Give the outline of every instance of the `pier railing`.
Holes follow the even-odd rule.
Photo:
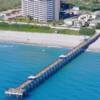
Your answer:
[[[86,50],[88,47],[90,45],[97,40],[100,36],[100,34],[98,33],[97,33],[88,39],[84,41],[74,48],[68,52],[58,57],[58,59],[53,62],[53,63],[49,65],[41,71],[34,76],[29,76],[28,79],[19,86],[15,88],[11,88],[5,91],[5,95],[6,93],[7,97],[13,98],[12,97],[19,99],[22,99],[25,95],[29,94],[29,91],[33,90],[35,88],[45,81],[46,80],[51,76],[57,72],[58,71],[60,71],[58,70],[64,67],[64,65],[65,65],[71,61]]]

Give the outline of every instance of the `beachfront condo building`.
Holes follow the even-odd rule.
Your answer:
[[[54,21],[59,21],[60,6],[60,0],[22,0],[22,12],[23,16],[28,16],[32,17],[35,21],[44,22],[51,21],[56,20]]]

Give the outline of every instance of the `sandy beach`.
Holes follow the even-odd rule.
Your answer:
[[[88,38],[88,36],[80,36],[70,35],[56,34],[40,33],[36,33],[26,32],[28,33],[24,32],[10,31],[6,31],[0,30],[0,41],[4,41],[8,42],[6,41],[13,42],[21,43],[36,44],[50,46],[54,46],[63,47],[72,48],[79,44],[81,42],[86,38]],[[100,51],[100,39],[99,39],[89,47],[89,51],[90,50]]]

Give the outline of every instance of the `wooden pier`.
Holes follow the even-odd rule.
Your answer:
[[[98,33],[97,33],[88,39],[84,41],[74,48],[67,53],[63,54],[64,55],[59,56],[59,58],[55,60],[52,64],[49,65],[44,69],[38,73],[34,76],[29,76],[28,79],[19,86],[15,88],[10,88],[5,91],[6,96],[11,98],[13,97],[17,99],[21,99],[27,95],[28,95],[30,91],[37,87],[41,84],[51,76],[61,69],[65,65],[74,59],[79,55],[85,51],[88,47],[90,45],[97,40],[100,36],[100,34]]]

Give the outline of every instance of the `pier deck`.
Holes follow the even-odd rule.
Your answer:
[[[68,63],[82,53],[87,49],[89,45],[90,45],[97,40],[100,36],[99,32],[98,34],[97,32],[95,35],[84,41],[74,48],[67,53],[63,54],[64,55],[59,56],[59,58],[55,60],[52,64],[49,65],[44,69],[38,73],[34,76],[32,78],[32,76],[29,78],[19,86],[16,88],[11,88],[5,91],[5,94],[9,97],[10,97],[14,96],[18,98],[23,98],[27,93],[28,95],[29,91],[35,88],[50,77],[50,76],[54,74],[60,69],[63,67],[64,67],[64,65]]]

